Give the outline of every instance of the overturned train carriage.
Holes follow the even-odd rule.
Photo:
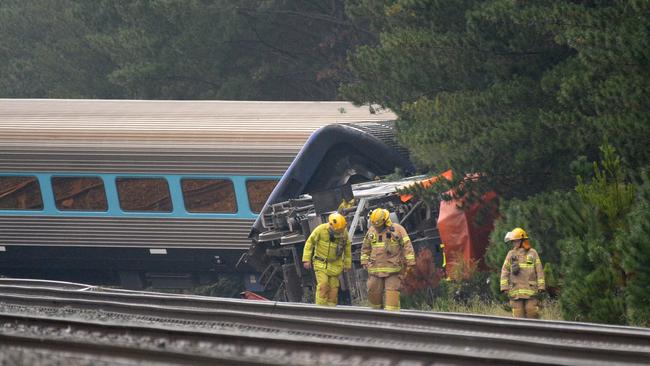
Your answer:
[[[127,287],[158,286],[180,286],[212,280],[221,273],[234,271],[237,261],[250,245],[248,234],[267,198],[312,133],[323,126],[340,125],[343,131],[359,131],[373,129],[380,140],[389,128],[384,122],[396,118],[391,112],[370,113],[369,109],[342,102],[275,102],[52,100],[0,99],[0,275],[50,278],[98,283],[120,282]],[[314,187],[330,178],[322,170],[333,170],[354,180],[392,172],[394,167],[368,161],[362,148],[341,137],[337,150],[326,158],[330,165],[316,169]],[[311,188],[308,182],[284,179],[278,184],[288,190]],[[247,282],[257,282],[253,276],[245,275]],[[324,127],[325,134],[338,128]]]
[[[389,181],[376,181],[377,173],[389,172],[398,168],[407,174],[414,170],[404,151],[395,144],[391,127],[386,125],[382,132],[344,127],[338,126],[312,136],[273,191],[251,231],[252,246],[242,258],[240,266],[250,266],[260,273],[259,280],[260,289],[271,293],[276,299],[292,301],[312,301],[311,294],[315,285],[313,274],[303,269],[301,261],[305,240],[316,226],[326,221],[328,214],[338,210],[346,215],[349,225],[349,233],[352,240],[353,271],[343,275],[341,300],[346,303],[363,301],[365,294],[365,274],[359,265],[359,254],[363,237],[368,228],[368,215],[374,209],[380,207],[390,210],[393,221],[402,224],[407,229],[416,249],[429,248],[434,254],[438,266],[442,266],[443,258],[436,221],[438,217],[438,206],[431,207],[412,198],[399,195],[397,189],[413,184],[424,177],[419,177]],[[345,151],[339,151],[341,144],[354,145],[357,155],[344,156]]]

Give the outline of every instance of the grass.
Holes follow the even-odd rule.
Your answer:
[[[439,312],[443,312],[466,313],[508,317],[512,316],[511,311],[505,307],[503,303],[482,300],[478,297],[474,297],[465,302],[461,302],[442,298],[436,298],[432,304],[421,304],[413,309],[426,311]],[[540,312],[540,319],[551,320],[562,320],[562,313],[558,302],[554,300],[546,300],[542,301]]]

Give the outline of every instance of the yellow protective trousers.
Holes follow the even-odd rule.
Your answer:
[[[325,270],[321,271],[316,270],[315,275],[317,284],[316,288],[315,301],[316,305],[336,306],[338,302],[338,292],[340,284],[338,276],[329,276]]]
[[[512,308],[513,317],[518,318],[531,318],[535,319],[539,318],[539,311],[538,300],[534,298],[527,299],[511,299],[510,304]]]
[[[368,298],[371,308],[380,309],[383,307],[386,310],[400,310],[400,294],[401,280],[398,273],[394,273],[385,277],[381,277],[370,274],[367,282],[368,294]]]

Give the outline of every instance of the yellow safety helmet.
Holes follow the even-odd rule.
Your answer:
[[[526,232],[521,228],[517,227],[510,232],[510,240],[528,239],[528,236]]]
[[[385,224],[388,225],[389,219],[389,214],[388,210],[382,208],[378,208],[374,210],[373,210],[371,214],[370,215],[370,222],[372,226],[376,227],[380,227]]]
[[[328,218],[328,222],[331,228],[336,232],[342,232],[345,228],[347,224],[345,216],[339,213],[331,213]]]

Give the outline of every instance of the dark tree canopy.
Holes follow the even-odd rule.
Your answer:
[[[128,1],[40,0],[11,1],[0,3],[0,22],[3,32],[0,48],[3,63],[0,67],[0,97],[118,98],[151,99],[315,100],[333,100],[337,98],[337,89],[345,73],[347,51],[373,36],[355,25],[346,17],[343,1],[314,2],[294,1],[224,0],[135,0]]]
[[[342,87],[343,96],[359,103],[379,103],[397,111],[401,119],[401,137],[424,167],[437,173],[451,167],[458,173],[485,173],[487,186],[508,197],[523,197],[546,190],[571,187],[574,181],[571,165],[581,156],[596,159],[598,146],[607,138],[620,151],[628,165],[641,166],[650,163],[648,149],[638,148],[650,144],[649,64],[649,36],[650,3],[643,1],[542,1],[398,0],[383,3],[383,11],[377,10],[377,3],[358,5],[355,12],[377,15],[374,24],[380,32],[380,44],[360,47],[350,58],[350,65],[358,81]]]

